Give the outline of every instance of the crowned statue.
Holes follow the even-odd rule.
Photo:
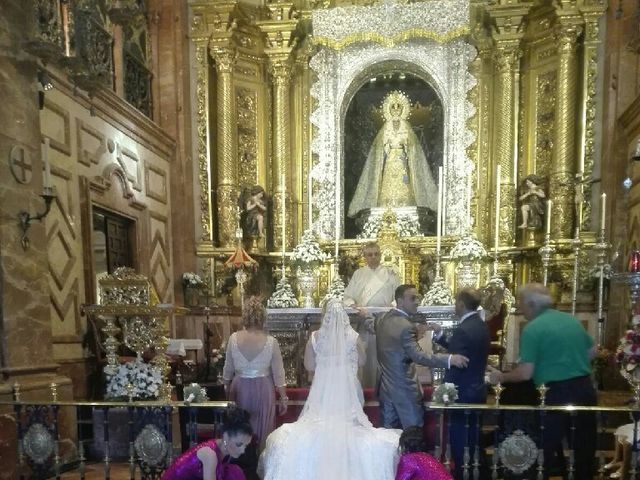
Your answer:
[[[364,167],[348,210],[348,217],[356,217],[361,211],[378,207],[425,207],[435,211],[437,207],[437,186],[432,175],[430,167],[419,140],[408,120],[411,110],[411,103],[405,93],[395,90],[386,95],[382,107],[385,122],[372,143]]]

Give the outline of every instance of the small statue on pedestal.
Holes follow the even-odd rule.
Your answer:
[[[265,237],[265,230],[264,221],[267,209],[267,197],[264,188],[259,185],[244,188],[241,194],[238,202],[241,212],[240,219],[240,223],[243,233],[245,239],[260,239]]]
[[[523,192],[519,198],[521,203],[522,223],[517,227],[520,229],[530,229],[537,230],[542,228],[544,211],[545,207],[543,201],[546,196],[543,187],[543,180],[538,176],[533,174],[528,176],[523,180],[522,187]]]

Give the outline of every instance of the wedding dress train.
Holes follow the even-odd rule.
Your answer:
[[[296,478],[308,480],[389,480],[394,479],[398,453],[398,442],[401,431],[373,427],[362,409],[362,392],[357,378],[358,358],[357,346],[358,334],[351,328],[347,314],[339,301],[331,300],[313,344],[316,357],[316,370],[307,401],[297,422],[282,425],[267,438],[266,447],[260,459],[260,470],[263,480],[290,480]]]

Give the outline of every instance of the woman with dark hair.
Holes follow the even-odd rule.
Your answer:
[[[441,464],[433,457],[426,453],[426,445],[424,439],[424,433],[421,427],[408,427],[402,432],[399,442],[399,447],[401,455],[397,468],[395,480],[451,480],[452,477],[445,467]]]
[[[232,406],[227,412],[223,425],[221,438],[209,440],[195,446],[185,452],[175,460],[171,466],[163,473],[161,480],[245,480],[245,475],[240,467],[228,463],[231,458],[237,458],[243,454],[252,437],[252,429],[247,411]]]
[[[280,397],[279,414],[283,415],[287,409],[287,403],[285,375],[282,357],[277,340],[263,331],[266,318],[266,310],[259,297],[250,297],[245,303],[242,315],[244,329],[231,335],[228,342],[225,365],[223,371],[223,381],[229,399],[250,413],[252,426],[261,447],[268,436],[273,430],[275,425],[275,389],[277,389]]]

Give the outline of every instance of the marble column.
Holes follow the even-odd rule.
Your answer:
[[[269,69],[273,84],[273,103],[272,136],[273,140],[272,183],[275,192],[273,201],[274,209],[273,215],[274,249],[280,249],[282,244],[282,202],[285,202],[285,231],[285,245],[288,250],[291,245],[293,212],[287,209],[286,205],[291,196],[290,188],[291,182],[291,170],[287,168],[290,158],[290,140],[289,133],[290,101],[289,90],[291,82],[292,66],[288,56],[284,58],[270,58]],[[284,173],[285,185],[282,184],[282,177]]]
[[[576,171],[576,115],[578,106],[577,89],[577,64],[576,43],[581,27],[572,23],[565,23],[561,20],[555,32],[556,40],[558,47],[557,94],[554,148],[552,159],[550,185],[550,197],[553,201],[553,207],[552,238],[571,238],[574,233],[575,206],[574,202],[575,194],[574,183]]]
[[[237,226],[237,213],[236,206],[239,193],[237,165],[237,144],[234,140],[234,132],[236,128],[235,105],[233,91],[233,69],[235,61],[235,52],[227,48],[215,48],[210,52],[214,59],[217,75],[217,134],[216,138],[217,150],[217,195],[219,235],[220,247],[229,248],[235,245],[235,233]]]

